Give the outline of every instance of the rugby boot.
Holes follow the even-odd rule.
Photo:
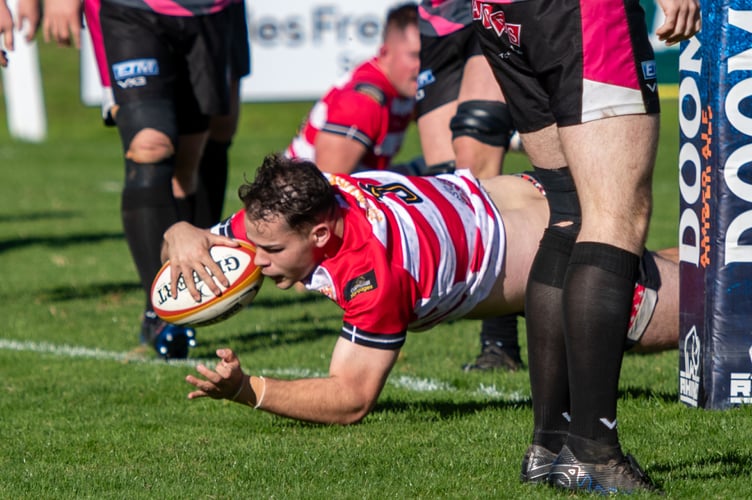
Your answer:
[[[557,458],[557,454],[540,445],[531,444],[528,448],[523,458],[522,462],[520,478],[521,482],[526,483],[542,483],[547,481],[553,462]]]
[[[509,352],[493,343],[484,343],[481,352],[473,363],[463,364],[463,371],[467,372],[472,371],[480,371],[500,369],[508,371],[518,371],[522,366],[522,361],[518,352]]]
[[[193,328],[170,324],[160,319],[154,312],[149,310],[144,313],[140,337],[140,340],[143,345],[148,345],[152,346],[158,355],[166,360],[173,359],[184,359],[188,357],[189,349],[195,347],[197,343],[194,329]]]
[[[631,455],[622,456],[616,459],[612,459],[605,463],[583,463],[576,458],[569,448],[565,445],[553,463],[548,477],[549,483],[558,488],[606,495],[617,494],[627,494],[640,491],[660,492],[657,488],[643,471]]]

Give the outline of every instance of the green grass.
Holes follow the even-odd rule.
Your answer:
[[[548,489],[518,484],[518,465],[530,435],[532,422],[527,371],[511,374],[464,374],[459,367],[476,355],[479,323],[460,321],[410,336],[375,411],[360,425],[348,427],[317,426],[289,421],[224,402],[186,400],[189,387],[182,378],[194,368],[188,363],[127,360],[122,356],[137,345],[138,316],[144,302],[121,230],[118,208],[122,171],[117,132],[101,126],[97,109],[80,106],[75,52],[43,45],[41,49],[50,137],[41,146],[13,141],[0,124],[0,267],[4,281],[0,293],[4,322],[0,341],[0,498],[462,498],[566,497]],[[623,444],[673,498],[740,498],[752,496],[750,407],[717,412],[689,409],[678,403],[677,351],[651,356],[627,356],[621,381],[620,424]],[[236,348],[247,371],[280,377],[325,374],[341,318],[339,310],[326,299],[265,288],[250,310],[218,325],[200,329],[195,358],[210,358],[216,346]],[[232,153],[228,212],[237,206],[234,188],[268,152],[284,147],[311,103],[246,104]],[[661,150],[655,178],[655,209],[649,246],[655,248],[676,245],[678,212],[677,163],[678,140],[676,103],[665,101]],[[420,152],[414,129],[401,156],[406,159]],[[523,155],[511,155],[507,172],[528,168]]]

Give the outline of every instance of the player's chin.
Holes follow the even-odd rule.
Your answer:
[[[286,290],[292,287],[295,283],[295,281],[285,277],[270,277],[275,282],[275,286],[279,289]]]

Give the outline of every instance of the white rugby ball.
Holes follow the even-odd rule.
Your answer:
[[[171,282],[171,272],[169,260],[164,264],[153,281],[151,292],[151,299],[154,310],[161,319],[173,324],[191,326],[200,326],[219,322],[237,313],[254,299],[263,282],[262,270],[254,264],[255,246],[243,241],[238,241],[239,247],[213,246],[209,252],[230,282],[230,286],[226,288],[217,282],[222,294],[216,297],[194,271],[193,276],[194,283],[201,294],[201,301],[195,301],[187,289],[183,275],[179,277],[177,298],[172,297],[170,288]]]

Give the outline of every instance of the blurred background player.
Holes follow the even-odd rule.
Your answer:
[[[227,29],[231,42],[228,46],[230,75],[229,107],[227,113],[212,115],[209,119],[209,133],[185,134],[179,133],[175,155],[175,170],[171,182],[174,201],[179,219],[190,221],[201,227],[210,227],[221,219],[228,173],[228,150],[237,127],[240,105],[240,79],[250,73],[250,51],[244,1],[235,1],[227,8],[231,17]],[[183,339],[187,338],[189,347],[195,343],[193,330],[169,325],[159,319],[147,303],[143,318],[140,337],[143,343],[152,345],[160,355],[170,358],[183,357],[188,353]],[[104,123],[109,126],[115,126],[118,107],[114,99],[106,57],[100,19],[100,0],[85,0],[84,10],[103,89],[102,102],[102,115]],[[81,14],[80,3],[67,0],[51,0],[45,14],[45,40],[53,39],[63,45],[73,45],[80,49]],[[184,73],[181,78],[188,79]]]
[[[393,157],[401,147],[405,132],[413,117],[414,105],[420,62],[420,39],[418,29],[416,4],[403,4],[388,11],[383,32],[383,42],[376,56],[361,64],[346,75],[314,105],[298,134],[285,151],[286,157],[313,160],[322,171],[333,173],[350,173],[356,170],[375,169],[380,170],[389,168]]]
[[[428,171],[439,172],[450,171],[454,168],[468,168],[476,178],[484,179],[499,175],[514,127],[502,93],[482,52],[472,24],[471,2],[464,0],[422,0],[418,8],[421,48],[420,53],[421,63],[416,108],[417,124],[424,158]],[[481,351],[474,362],[464,365],[465,370],[483,370],[500,368],[515,371],[522,366],[518,336],[517,314],[483,319],[480,336]]]

